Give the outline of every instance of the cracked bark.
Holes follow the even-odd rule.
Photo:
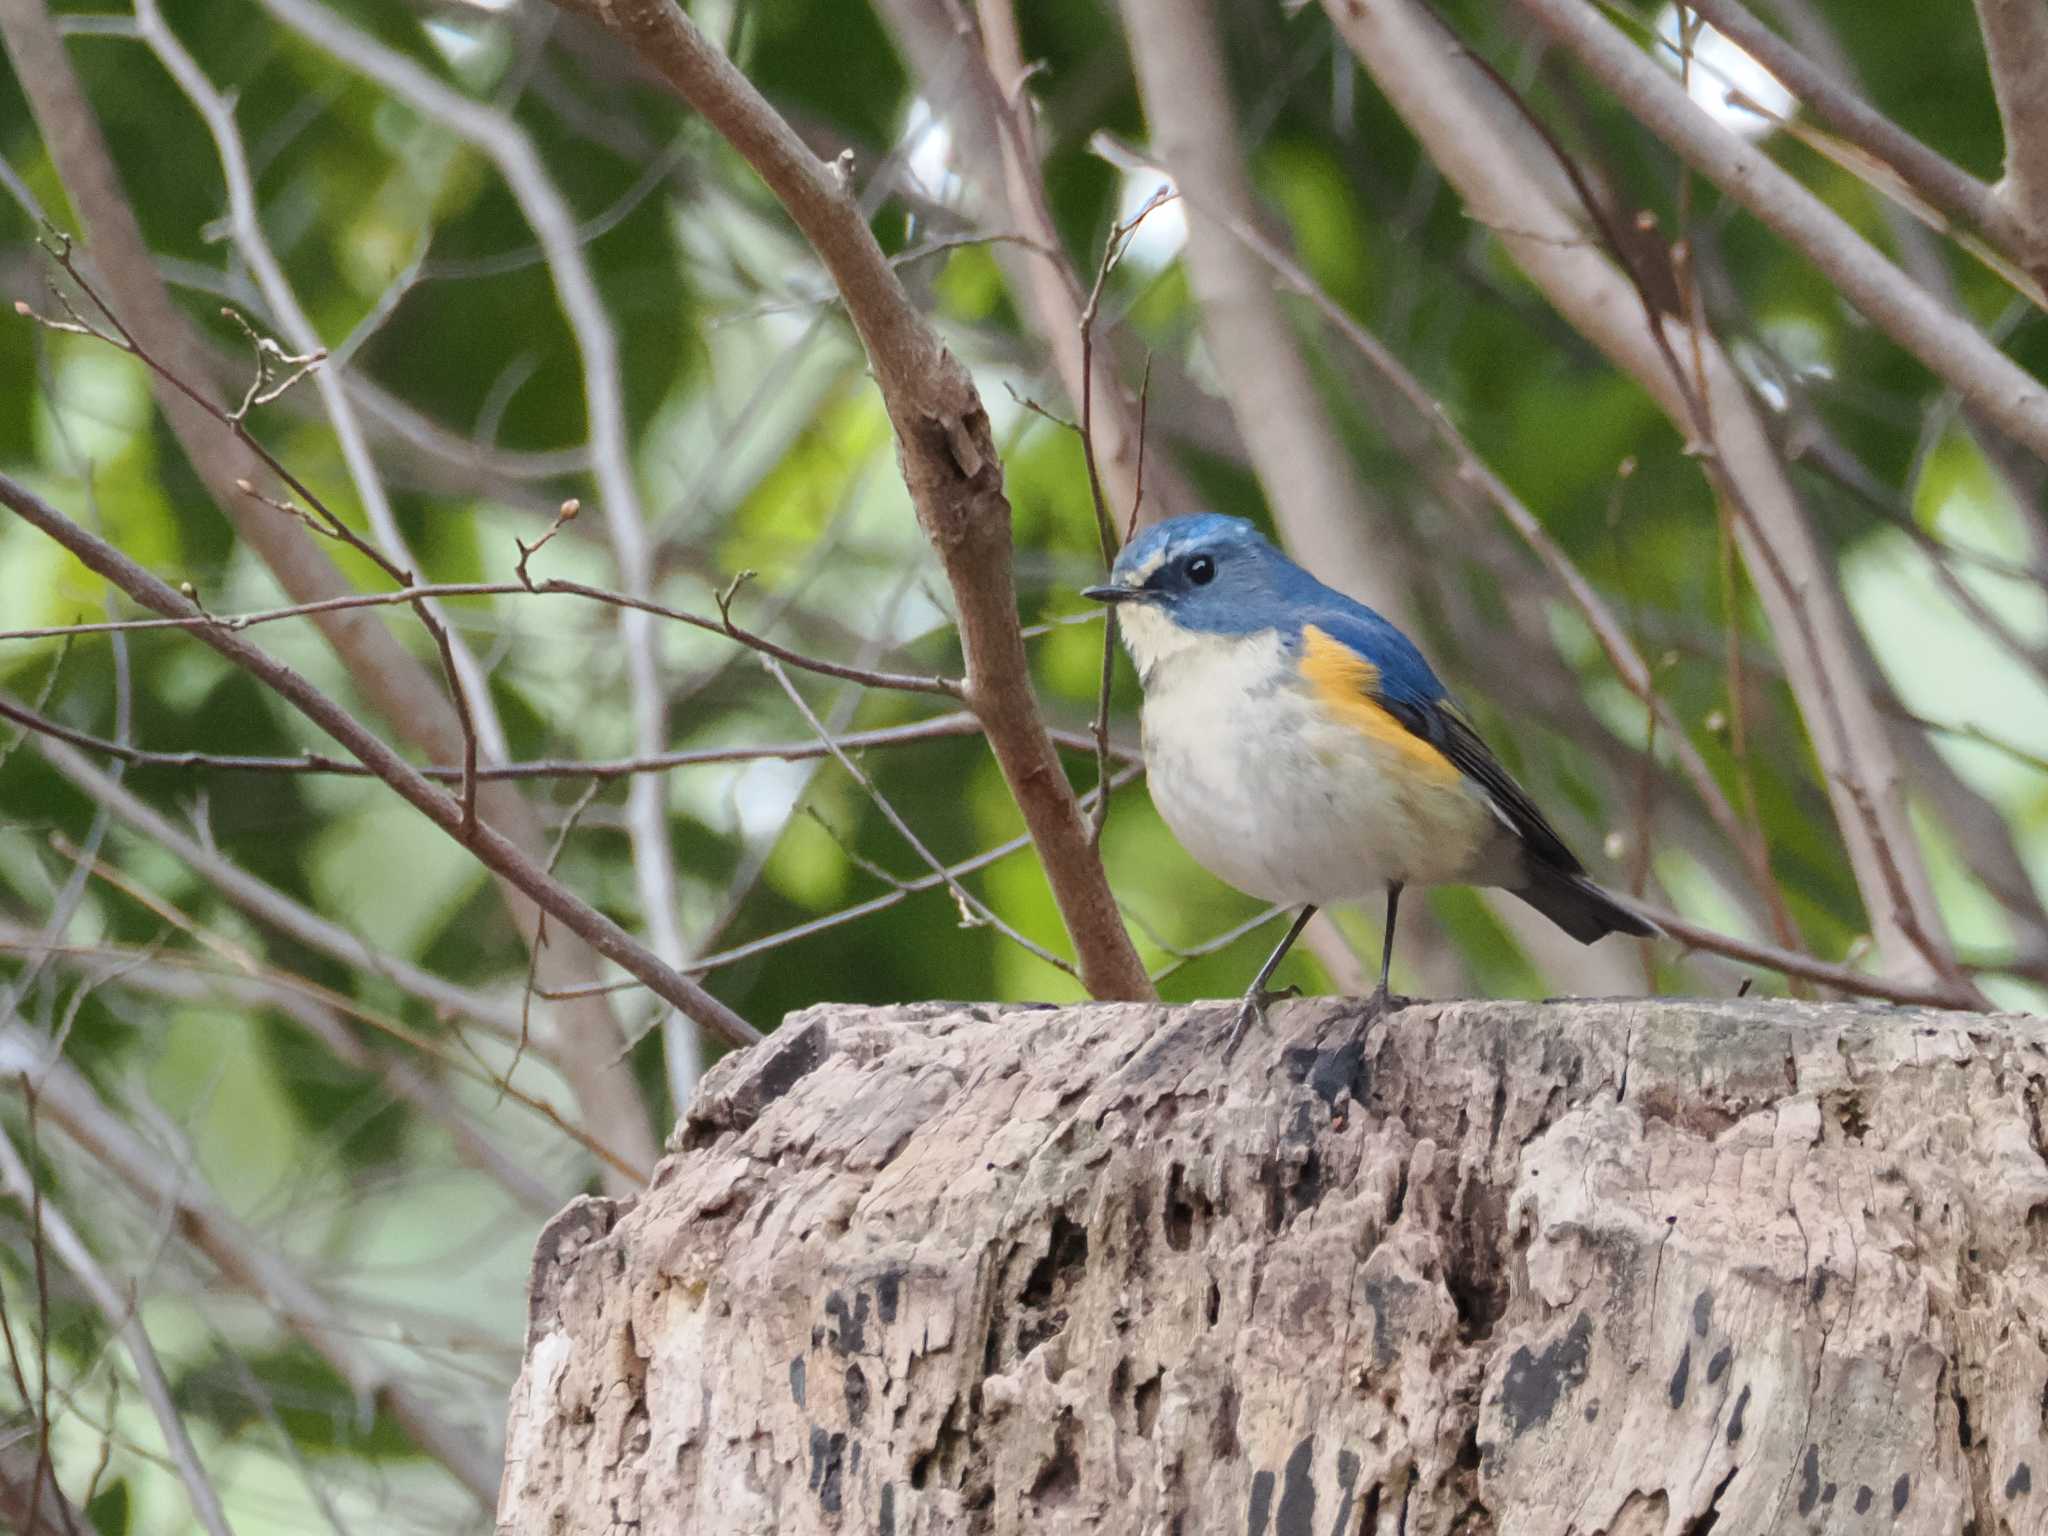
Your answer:
[[[1425,1004],[1359,1032],[1355,1002],[1324,998],[1284,1006],[1232,1072],[1217,1063],[1226,1007],[812,1009],[710,1073],[652,1186],[636,1203],[582,1199],[548,1227],[536,1259],[525,1367],[513,1397],[498,1522],[503,1532],[954,1532],[1555,1533],[2043,1531],[2048,1294],[2048,1040],[2036,1019],[1777,1001]]]

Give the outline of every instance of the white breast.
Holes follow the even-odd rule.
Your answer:
[[[1305,686],[1275,632],[1231,638],[1188,631],[1133,603],[1120,617],[1146,689],[1143,722],[1150,793],[1165,822],[1198,862],[1238,889],[1274,902],[1326,904],[1377,896],[1391,880],[1418,885],[1453,882],[1492,883],[1512,876],[1513,852],[1481,791],[1464,779],[1432,783],[1400,771],[1396,752],[1325,713]]]

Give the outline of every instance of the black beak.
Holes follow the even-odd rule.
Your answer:
[[[1143,589],[1117,585],[1099,585],[1083,589],[1080,594],[1085,598],[1108,604],[1116,604],[1137,599],[1145,595]]]

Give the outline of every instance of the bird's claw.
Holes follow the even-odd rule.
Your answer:
[[[1263,1025],[1267,1023],[1266,1010],[1273,1003],[1302,996],[1299,985],[1291,985],[1276,991],[1259,990],[1246,995],[1242,1001],[1223,1054],[1224,1063],[1229,1063],[1255,1020]]]
[[[1369,995],[1365,1002],[1362,1024],[1370,1024],[1393,1012],[1398,1012],[1414,1004],[1415,999],[1399,994],[1391,993],[1383,983]]]

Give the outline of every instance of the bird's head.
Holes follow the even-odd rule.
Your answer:
[[[1124,546],[1115,561],[1107,583],[1085,589],[1081,595],[1117,606],[1123,634],[1141,677],[1147,679],[1158,662],[1187,649],[1289,628],[1304,594],[1296,588],[1317,586],[1244,519],[1211,513],[1173,518],[1155,525]]]

